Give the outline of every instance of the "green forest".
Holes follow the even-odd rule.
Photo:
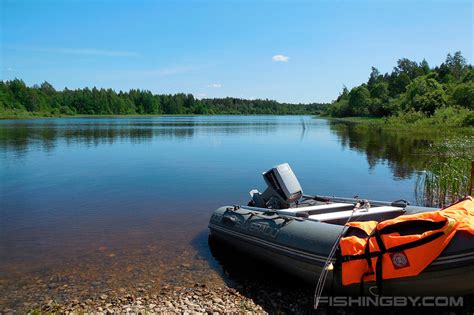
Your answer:
[[[120,91],[118,93],[111,89],[88,88],[71,90],[66,88],[61,91],[56,90],[52,85],[47,82],[29,87],[20,78],[9,81],[0,81],[0,117],[56,116],[67,115],[157,115],[168,114],[172,115],[199,114],[229,114],[233,115],[240,114],[277,114],[281,115],[294,114],[318,114],[325,104],[288,104],[266,99],[249,100],[229,97],[225,98],[205,99],[196,99],[192,94],[156,95],[149,91],[133,89],[127,92]]]
[[[209,115],[220,114],[276,114],[280,115],[301,114],[319,114],[332,117],[368,117],[385,118],[385,121],[401,124],[411,124],[416,123],[428,125],[433,123],[459,127],[474,126],[474,70],[459,51],[452,55],[448,54],[445,61],[440,66],[431,67],[426,60],[418,62],[405,58],[399,59],[391,73],[382,74],[373,66],[367,82],[348,90],[345,86],[335,101],[330,104],[289,104],[267,99],[246,100],[234,97],[198,99],[191,94],[180,93],[176,94],[154,94],[147,90],[132,89],[126,92],[100,88],[67,89],[57,90],[48,81],[38,85],[28,86],[21,80],[0,81],[0,117],[58,116],[75,115],[157,115],[168,114],[172,115],[203,114]]]
[[[441,65],[431,68],[426,60],[418,62],[404,58],[398,60],[397,64],[390,73],[381,74],[377,68],[373,67],[367,82],[353,88],[349,91],[345,86],[336,100],[323,110],[323,115],[334,117],[385,117],[387,122],[404,123],[443,123],[449,126],[467,127],[474,126],[474,71],[473,66],[469,64],[459,51],[453,54],[448,54],[445,61]]]

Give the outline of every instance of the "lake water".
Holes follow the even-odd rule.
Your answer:
[[[306,116],[204,116],[198,117],[169,117],[40,119],[0,121],[0,305],[18,306],[25,301],[50,298],[65,299],[71,296],[90,296],[107,290],[154,290],[166,285],[186,286],[195,283],[222,284],[230,279],[209,251],[207,223],[212,210],[222,205],[248,203],[248,191],[254,188],[265,190],[262,172],[281,162],[290,163],[306,193],[347,196],[357,195],[365,198],[387,200],[405,199],[414,202],[415,175],[424,161],[418,150],[430,143],[429,139],[365,129]]]

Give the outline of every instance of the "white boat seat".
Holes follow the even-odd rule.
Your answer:
[[[351,221],[359,221],[376,220],[379,218],[388,219],[396,217],[404,213],[406,211],[402,208],[388,206],[372,207],[367,211],[364,209],[360,210],[356,210],[352,216]],[[350,217],[353,211],[349,210],[347,211],[341,211],[335,212],[310,215],[307,219],[323,222],[327,222],[344,224]]]
[[[337,209],[344,208],[352,209],[355,205],[348,203],[331,203],[329,204],[310,206],[300,207],[284,209],[279,209],[279,212],[286,213],[289,215],[295,215],[296,213],[307,212],[311,214],[324,211],[327,210],[333,210],[337,211]]]

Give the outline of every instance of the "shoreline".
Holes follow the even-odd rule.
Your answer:
[[[411,123],[400,124],[391,122],[389,118],[358,117],[340,117],[316,116],[320,119],[325,119],[331,122],[338,123],[351,124],[364,127],[373,127],[387,130],[407,132],[406,131],[419,133],[420,132],[442,133],[457,132],[470,134],[474,134],[474,128],[470,127],[450,126],[437,123],[434,119],[428,119],[423,124]],[[446,129],[439,129],[444,128]]]
[[[196,314],[205,313],[267,313],[260,305],[256,304],[250,299],[240,294],[238,290],[226,287],[209,288],[205,285],[200,285],[196,283],[194,287],[181,287],[171,288],[167,286],[163,287],[160,292],[152,293],[142,291],[137,294],[120,292],[108,292],[82,301],[78,299],[74,298],[58,304],[54,299],[49,299],[42,304],[34,307],[26,312],[33,314],[50,313],[87,313],[104,314],[109,313],[113,314],[118,313],[180,313],[191,312]]]
[[[409,123],[402,124],[398,122],[394,124],[389,118],[365,117],[337,117],[323,116],[311,114],[150,114],[102,115],[41,115],[0,116],[0,121],[5,120],[21,120],[52,119],[67,118],[65,119],[84,118],[133,118],[156,117],[176,117],[229,116],[290,116],[309,116],[315,119],[321,119],[336,123],[352,124],[364,127],[372,126],[386,130],[418,132],[433,132],[437,133],[456,132],[474,134],[474,128],[470,127],[452,126],[448,126],[438,123],[432,119],[428,119],[423,124]],[[448,130],[444,129],[440,130],[440,128],[448,128]]]
[[[48,285],[47,294],[43,294],[40,299],[33,302],[24,302],[19,305],[0,306],[0,314],[16,314],[20,313],[37,314],[49,313],[72,314],[91,314],[142,313],[140,314],[169,313],[214,314],[229,313],[252,314],[293,313],[307,313],[312,312],[312,289],[306,285],[296,286],[295,282],[287,287],[283,284],[260,283],[256,281],[246,281],[244,282],[220,285],[208,285],[201,283],[185,286],[177,286],[163,285],[159,290],[149,289],[145,287],[135,290],[129,290],[122,288],[113,290],[107,289],[97,293],[84,296],[72,294],[68,297],[64,292],[75,288],[61,283],[56,286]]]
[[[432,314],[443,314],[454,311],[472,311],[474,296],[463,296],[463,305],[459,307],[433,308],[429,306],[421,308],[417,306],[387,305],[381,308],[374,306],[345,306],[341,305],[321,306],[317,310],[313,310],[313,289],[307,286],[298,287],[294,286],[287,287],[279,285],[275,286],[267,284],[252,283],[211,287],[204,284],[195,283],[194,286],[183,287],[179,286],[163,286],[158,292],[149,292],[146,288],[130,294],[124,289],[116,291],[109,290],[101,294],[83,298],[74,297],[60,302],[54,297],[48,297],[39,303],[31,304],[24,303],[25,307],[14,309],[0,306],[0,314],[9,315],[26,313],[31,315],[42,314],[160,314],[285,314],[312,314],[332,312],[340,314],[356,314],[362,311],[378,312],[384,309],[391,314],[402,312],[406,314],[418,314],[428,312]]]
[[[69,118],[130,118],[153,117],[190,117],[213,116],[283,116],[301,116],[320,117],[313,114],[139,114],[119,115],[115,115],[58,115],[46,116],[42,115],[22,116],[0,116],[0,120],[17,120],[40,119],[46,119]]]

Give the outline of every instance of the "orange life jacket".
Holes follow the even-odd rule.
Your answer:
[[[359,222],[351,222],[347,224],[352,231],[365,236],[348,236],[341,238],[340,243],[342,267],[342,284],[346,285],[376,280],[380,290],[382,280],[401,277],[416,276],[438,257],[457,232],[462,230],[474,235],[474,199],[469,196],[443,210],[407,215],[403,215],[393,219],[384,221],[379,223],[375,221]],[[409,230],[416,230],[415,234]]]

